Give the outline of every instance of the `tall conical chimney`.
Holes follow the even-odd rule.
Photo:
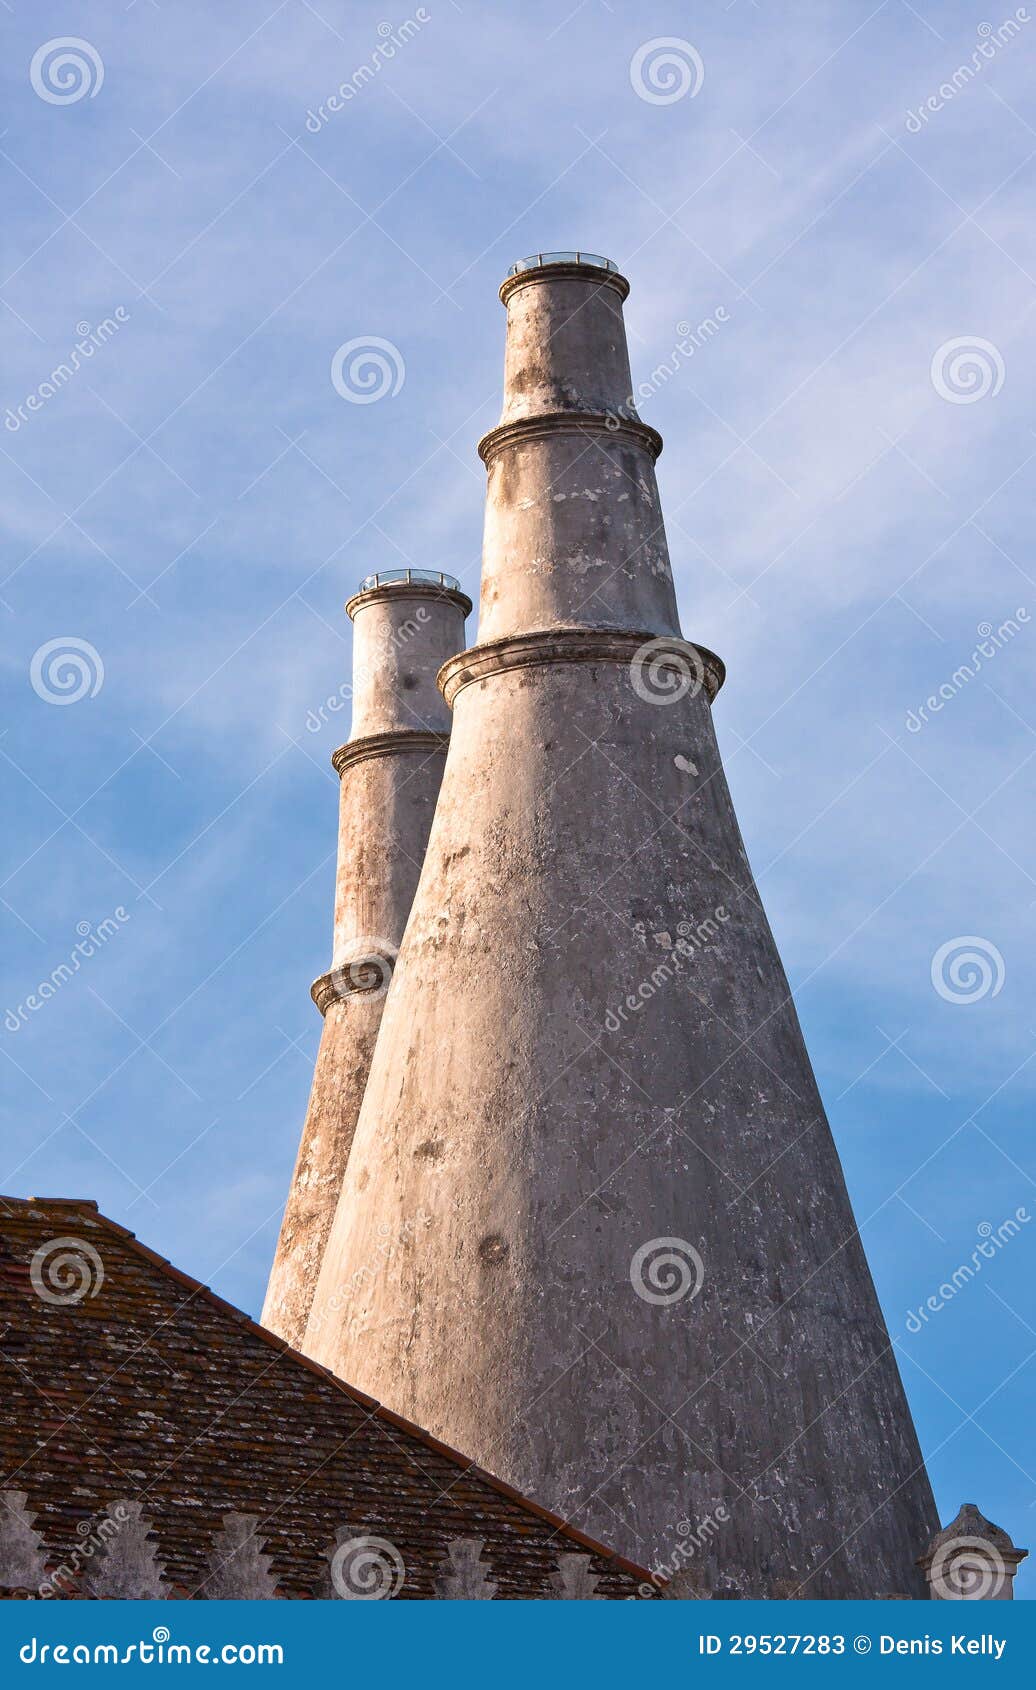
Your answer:
[[[479,644],[444,664],[439,681],[455,713],[446,775],[304,1343],[310,1354],[544,1504],[643,1563],[683,1566],[689,1542],[704,1591],[849,1597],[923,1593],[913,1564],[937,1524],[930,1487],[782,966],[751,875],[718,754],[709,707],[723,675],[718,659],[681,638],[653,467],[662,442],[634,412],[621,309],[628,285],[606,260],[557,253],[517,266],[500,291],[509,312],[504,419],[480,444],[489,475]],[[382,1238],[393,1247],[366,1277]]]
[[[331,758],[340,778],[340,813],[332,967],[313,984],[312,995],[324,1018],[308,1109],[262,1315],[262,1323],[296,1347],[302,1343],[322,1256],[338,1198],[393,969],[416,888],[443,771],[450,730],[450,711],[436,685],[437,668],[463,645],[465,618],[472,606],[453,577],[407,569],[368,577],[346,607],[354,628],[351,735]]]

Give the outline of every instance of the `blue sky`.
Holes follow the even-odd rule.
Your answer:
[[[916,1333],[905,1321],[1018,1208],[1036,1214],[1031,1123],[1034,1079],[1032,797],[1036,750],[1031,374],[1036,318],[1034,10],[950,4],[608,5],[378,7],[321,3],[11,4],[4,6],[3,483],[4,866],[2,871],[4,1191],[86,1196],[241,1307],[258,1312],[300,1127],[320,1025],[307,988],[329,959],[338,782],[329,764],[344,718],[311,732],[306,719],[349,676],[350,630],[342,603],[364,572],[405,564],[451,570],[477,598],[484,475],[473,447],[499,413],[504,318],[495,291],[509,263],[531,250],[583,246],[613,256],[632,282],[627,314],[636,379],[671,357],[685,325],[721,324],[640,407],[666,439],[658,470],[685,630],[728,662],[715,717],[747,845],[793,986],[945,1521],[969,1498],[1026,1544],[1036,1528],[1036,1228],[1026,1224]],[[336,348],[375,335],[398,349],[403,385],[374,404],[346,403],[329,379]],[[410,38],[314,134],[305,121],[408,18]],[[70,638],[88,645],[84,696],[55,705],[45,645]],[[36,49],[66,35],[82,39],[88,91],[48,83]],[[107,918],[117,930],[48,1001],[24,1014],[25,999]],[[678,38],[683,65],[646,100],[630,61],[657,38]],[[932,959],[958,938],[976,940],[989,975],[956,984]],[[117,325],[51,394],[40,385],[105,318]]]

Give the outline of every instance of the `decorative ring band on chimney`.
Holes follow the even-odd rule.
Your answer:
[[[408,730],[386,732],[347,742],[334,751],[331,758],[332,765],[341,777],[346,768],[359,761],[399,753],[445,753],[449,744],[449,734],[426,730]]]
[[[556,262],[547,262],[520,269],[506,277],[499,289],[500,300],[504,305],[518,288],[563,279],[577,280],[593,287],[609,287],[617,291],[621,300],[625,300],[631,288],[628,281],[616,268],[607,269],[600,265],[582,262],[560,260]]]
[[[663,444],[661,435],[652,427],[619,411],[605,413],[572,412],[547,413],[519,419],[501,425],[489,431],[478,443],[478,454],[487,465],[498,451],[513,443],[549,437],[565,432],[631,439],[648,451],[653,462],[660,456]]]
[[[502,672],[518,668],[576,663],[611,663],[631,667],[639,661],[649,662],[653,675],[664,674],[668,666],[679,679],[686,680],[689,670],[695,679],[694,690],[704,692],[710,704],[726,678],[723,661],[709,649],[674,636],[661,638],[648,632],[609,629],[555,628],[500,639],[473,647],[449,659],[438,672],[437,683],[447,703],[452,706],[463,688]]]
[[[345,610],[352,620],[358,611],[371,603],[380,602],[388,598],[399,600],[421,599],[453,604],[459,608],[465,618],[471,613],[472,601],[459,587],[446,584],[446,578],[423,580],[414,578],[410,573],[401,571],[400,576],[410,576],[410,579],[379,579],[377,585],[363,586],[346,601]]]
[[[316,979],[311,986],[311,997],[322,1016],[326,1016],[327,1011],[331,1004],[339,999],[341,995],[336,988],[332,973],[329,971]]]
[[[317,978],[311,986],[311,997],[323,1016],[331,1004],[355,996],[383,996],[392,977],[398,953],[394,948],[371,946],[364,948],[362,955],[346,961]]]

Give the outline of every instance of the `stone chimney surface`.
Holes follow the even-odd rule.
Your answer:
[[[438,681],[455,714],[442,788],[303,1342],[313,1357],[558,1512],[571,1515],[646,1566],[670,1567],[692,1527],[694,1584],[715,1599],[791,1586],[806,1598],[925,1592],[915,1557],[939,1524],[913,1426],[780,957],[750,872],[710,716],[723,665],[681,630],[655,474],[660,437],[636,415],[623,320],[626,283],[607,259],[568,252],[522,261],[501,288],[507,319],[502,421],[481,442],[487,486],[478,643],[444,662]]]
[[[384,1006],[420,872],[443,772],[452,714],[435,681],[440,665],[463,645],[464,621],[472,605],[453,577],[429,570],[407,569],[368,575],[345,607],[353,623],[352,722],[350,739],[333,753],[332,762],[340,778],[338,848],[331,967],[313,983],[312,996],[324,1020],[308,1107],[263,1312],[263,1323],[294,1346],[301,1344],[360,1108]]]

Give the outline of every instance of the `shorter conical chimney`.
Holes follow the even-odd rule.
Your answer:
[[[418,881],[444,767],[452,716],[436,684],[437,670],[464,645],[464,621],[472,605],[451,576],[406,569],[367,577],[345,607],[354,624],[351,738],[332,755],[340,779],[340,816],[332,964],[313,984],[312,997],[325,1018],[306,1118],[262,1315],[263,1324],[297,1348],[301,1343],[369,1072],[387,990]]]

